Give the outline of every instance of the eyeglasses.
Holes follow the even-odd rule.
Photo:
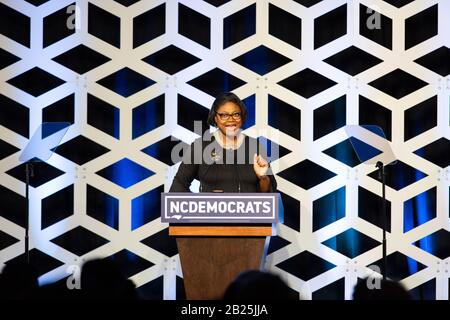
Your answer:
[[[215,113],[219,116],[220,120],[225,121],[229,119],[231,117],[235,120],[240,120],[241,118],[241,113],[237,112],[231,114],[225,113]]]

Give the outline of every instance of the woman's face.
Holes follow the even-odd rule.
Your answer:
[[[242,116],[240,107],[236,104],[232,102],[227,102],[222,105],[217,109],[215,117],[215,121],[217,126],[224,135],[231,137],[233,137],[237,135],[242,125]]]

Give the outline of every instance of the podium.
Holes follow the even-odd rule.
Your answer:
[[[221,299],[226,289],[239,273],[251,269],[261,269],[264,265],[266,253],[266,242],[273,232],[272,223],[276,221],[278,210],[278,201],[277,194],[209,194],[193,195],[167,193],[162,195],[162,222],[169,220],[169,236],[175,237],[179,253],[187,300],[212,300]],[[262,197],[271,201],[270,215],[264,215],[261,211],[245,216],[235,214],[231,216],[227,213],[221,215],[217,211],[199,215],[192,211],[180,218],[176,209],[169,214],[171,204],[166,202],[167,197],[175,197],[175,201],[186,201],[186,198],[197,203],[202,200],[207,203],[218,202],[234,203],[240,201],[247,203],[258,201]],[[238,197],[244,197],[241,201]]]

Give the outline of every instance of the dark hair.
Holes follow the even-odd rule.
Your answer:
[[[38,282],[38,272],[36,268],[22,259],[7,262],[0,275],[0,301],[7,300],[15,300],[34,299],[38,297],[37,292],[39,287]]]
[[[408,291],[400,283],[395,281],[389,280],[380,279],[380,284],[379,288],[369,288],[367,284],[368,278],[360,281],[354,286],[353,300],[365,301],[372,300],[411,300],[411,297]]]
[[[246,270],[238,275],[227,287],[223,296],[223,300],[258,300],[262,301],[271,300],[298,300],[298,296],[295,291],[288,286],[285,281],[281,279],[278,275],[267,272],[256,270]]]
[[[123,274],[117,262],[114,260],[103,258],[95,258],[84,262],[81,274],[81,287],[84,294],[83,298],[88,300],[99,299],[113,299],[138,300],[138,295],[134,283]]]
[[[207,123],[212,126],[217,126],[215,119],[216,111],[217,113],[218,108],[228,102],[232,102],[239,106],[241,111],[241,115],[242,123],[246,122],[247,116],[247,109],[245,105],[241,99],[235,94],[231,92],[224,92],[217,96],[211,107],[207,120]]]

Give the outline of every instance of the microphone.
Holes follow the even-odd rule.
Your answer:
[[[203,176],[203,178],[206,177],[208,172],[211,167],[215,164],[218,157],[214,150],[212,151],[211,152],[211,159],[215,160],[214,161],[213,163],[208,165]],[[200,192],[203,192],[203,185],[200,179]]]
[[[236,173],[238,185],[238,193],[242,192],[241,191],[241,185],[240,178],[238,170],[237,165],[238,164],[234,163],[234,168]]]

